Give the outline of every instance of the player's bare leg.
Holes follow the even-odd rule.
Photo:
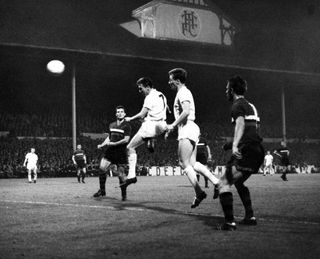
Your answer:
[[[78,183],[80,183],[80,179],[81,175],[80,177],[81,173],[81,170],[79,169],[77,169],[77,177]]]
[[[196,154],[196,150],[194,144],[188,139],[181,139],[180,141],[179,139],[178,149],[179,161],[180,165],[186,174],[189,180],[195,191],[196,196],[190,208],[194,208],[198,207],[202,200],[206,198],[206,194],[201,188],[197,179],[196,173],[192,165],[195,161]]]
[[[133,183],[137,183],[136,172],[137,156],[136,152],[136,148],[143,144],[144,143],[144,139],[139,135],[135,135],[131,140],[127,147],[128,153],[128,159],[129,169],[127,178],[124,183],[119,186],[125,185],[127,186]]]
[[[208,168],[208,167],[204,165],[197,161],[198,162],[195,162],[193,167],[195,171],[201,174],[212,182],[213,185],[217,185],[219,183],[219,179],[215,176],[211,172]]]
[[[36,183],[37,179],[37,169],[36,168],[33,170],[34,174],[34,178],[33,182]]]
[[[28,182],[31,183],[32,183],[32,172],[29,168],[28,170]]]
[[[111,164],[111,162],[104,158],[102,158],[100,162],[99,173],[99,184],[100,188],[97,193],[94,194],[93,197],[98,197],[105,196],[106,194],[105,187],[107,176],[107,170]]]
[[[124,165],[119,165],[118,169],[117,170],[119,181],[119,183],[121,190],[122,201],[126,201],[127,197],[127,186],[129,185],[124,184],[126,179],[126,166]]]
[[[236,224],[234,220],[233,207],[233,195],[231,191],[231,188],[233,176],[233,172],[237,172],[232,170],[236,168],[232,168],[231,166],[227,166],[226,172],[221,176],[219,185],[218,186],[218,196],[220,199],[220,203],[222,207],[224,213],[225,221],[223,225],[219,225],[216,227],[220,230],[232,230],[230,231],[236,230]]]
[[[82,183],[85,183],[84,178],[85,180],[86,172],[86,168],[83,168],[82,171]]]

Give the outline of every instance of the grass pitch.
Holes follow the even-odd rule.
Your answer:
[[[283,182],[278,175],[270,176],[253,175],[247,182],[252,197],[255,213],[258,220],[258,226],[239,226],[235,232],[217,231],[216,225],[223,222],[223,215],[219,200],[212,200],[213,188],[204,189],[209,195],[197,209],[190,209],[194,194],[186,176],[148,177],[139,177],[138,182],[128,188],[128,201],[122,202],[117,178],[108,178],[106,186],[107,197],[93,199],[92,195],[98,190],[98,177],[86,178],[86,184],[78,184],[76,178],[39,178],[36,184],[29,184],[26,179],[0,179],[0,258],[229,258],[320,258],[320,173],[312,175],[288,175],[289,182]],[[234,210],[237,221],[243,217],[243,207],[234,188]],[[200,182],[203,186],[203,177]]]

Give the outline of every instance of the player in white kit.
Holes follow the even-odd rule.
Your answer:
[[[31,148],[31,152],[27,153],[25,157],[25,159],[23,164],[24,168],[26,165],[28,172],[28,179],[29,183],[32,183],[32,172],[34,173],[33,182],[36,183],[37,177],[37,165],[38,157],[36,153],[35,155],[35,148]]]
[[[264,170],[263,175],[265,176],[268,172],[271,176],[274,173],[273,168],[273,157],[270,153],[270,151],[267,151],[267,153],[264,158]]]
[[[124,119],[128,122],[138,119],[143,119],[143,122],[139,130],[131,140],[127,147],[128,151],[128,156],[129,170],[127,178],[122,185],[127,185],[137,182],[136,173],[137,155],[135,149],[147,141],[160,135],[165,132],[167,126],[166,122],[167,100],[163,93],[156,90],[153,86],[152,80],[147,77],[143,77],[138,80],[136,84],[139,92],[145,96],[143,106],[140,112],[135,115],[131,117],[127,117]]]
[[[206,166],[196,161],[197,148],[197,144],[199,140],[200,132],[198,125],[194,122],[195,118],[195,105],[192,93],[185,85],[187,76],[187,71],[179,67],[169,71],[169,84],[172,89],[177,91],[174,103],[174,113],[175,121],[171,124],[167,126],[168,134],[176,127],[178,127],[178,153],[180,165],[186,174],[195,191],[196,195],[190,208],[196,208],[207,195],[201,188],[197,180],[197,171],[207,178],[215,185],[220,181],[213,175]]]

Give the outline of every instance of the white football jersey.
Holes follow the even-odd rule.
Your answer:
[[[25,158],[27,159],[27,163],[28,167],[32,167],[36,166],[38,160],[38,156],[34,153],[30,153],[32,152],[28,153],[27,154]]]
[[[265,158],[265,164],[267,165],[271,165],[273,161],[273,157],[270,153],[269,155],[266,155]]]
[[[187,120],[195,121],[195,105],[193,96],[190,90],[185,86],[182,86],[177,93],[175,98],[173,110],[174,110],[174,116],[176,120],[180,115],[182,112],[182,104],[183,102],[188,101],[190,104],[190,112],[187,118]]]
[[[148,109],[148,113],[146,117],[145,116],[145,120],[152,120],[157,121],[162,120],[166,120],[167,101],[165,96],[160,92],[155,89],[151,89],[150,93],[146,96],[144,102],[143,107]]]

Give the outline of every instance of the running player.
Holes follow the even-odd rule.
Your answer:
[[[141,111],[135,115],[131,117],[127,117],[124,119],[128,122],[138,119],[142,119],[144,120],[139,130],[131,140],[127,147],[128,151],[129,172],[126,180],[124,184],[127,186],[133,183],[137,183],[136,172],[137,156],[136,152],[136,148],[148,141],[160,135],[165,132],[166,128],[166,122],[167,100],[163,93],[156,90],[153,86],[152,80],[147,77],[141,77],[136,83],[139,92],[145,96],[144,102]],[[148,148],[152,150],[153,149],[152,140],[148,143]]]
[[[28,172],[28,182],[30,183],[34,182],[35,184],[37,180],[37,168],[38,156],[35,152],[35,148],[31,148],[31,150],[30,152],[26,154],[25,159],[23,164],[24,168],[26,165]],[[32,179],[32,171],[34,175],[33,180]]]
[[[86,165],[87,163],[86,156],[83,150],[82,151],[82,146],[79,144],[78,144],[72,156],[72,160],[75,166],[76,166],[77,174],[77,178],[79,183],[80,183],[80,179],[81,177],[82,183],[85,183],[84,178],[85,180],[86,170]]]
[[[215,198],[219,196],[221,205],[225,216],[225,223],[217,228],[224,230],[236,230],[236,223],[234,222],[233,207],[233,196],[231,190],[231,185],[234,184],[240,197],[245,209],[245,217],[239,224],[252,225],[258,224],[254,216],[249,189],[243,184],[253,173],[257,173],[264,160],[264,150],[261,144],[262,140],[258,133],[260,121],[257,110],[254,105],[248,102],[244,97],[247,87],[246,81],[239,76],[235,76],[228,80],[226,88],[226,95],[228,100],[232,102],[231,113],[232,122],[234,125],[234,136],[232,144],[230,147],[232,151],[232,155],[227,164],[225,174],[220,178],[220,182],[218,186],[218,195],[213,197]]]
[[[207,195],[201,188],[197,180],[196,171],[199,172],[210,180],[215,186],[219,181],[209,170],[208,168],[199,162],[196,162],[197,144],[199,140],[200,132],[198,125],[194,122],[195,118],[195,105],[192,93],[186,86],[187,71],[182,68],[176,68],[169,71],[169,85],[172,90],[176,90],[177,92],[174,103],[174,113],[175,121],[171,124],[167,126],[167,136],[176,126],[178,129],[178,153],[180,165],[186,174],[195,191],[196,196],[193,201],[191,208],[196,208]]]
[[[116,106],[116,121],[111,123],[109,126],[109,134],[107,138],[102,143],[97,146],[99,150],[100,149],[105,146],[107,146],[103,156],[100,161],[99,180],[99,184],[100,188],[97,193],[92,196],[97,197],[106,196],[105,186],[107,177],[107,172],[110,168],[114,170],[113,174],[118,174],[120,185],[125,181],[128,160],[127,159],[127,151],[126,146],[130,139],[131,133],[131,127],[129,123],[124,120],[126,114],[124,106]],[[121,186],[122,201],[125,201],[127,197],[126,186]]]

